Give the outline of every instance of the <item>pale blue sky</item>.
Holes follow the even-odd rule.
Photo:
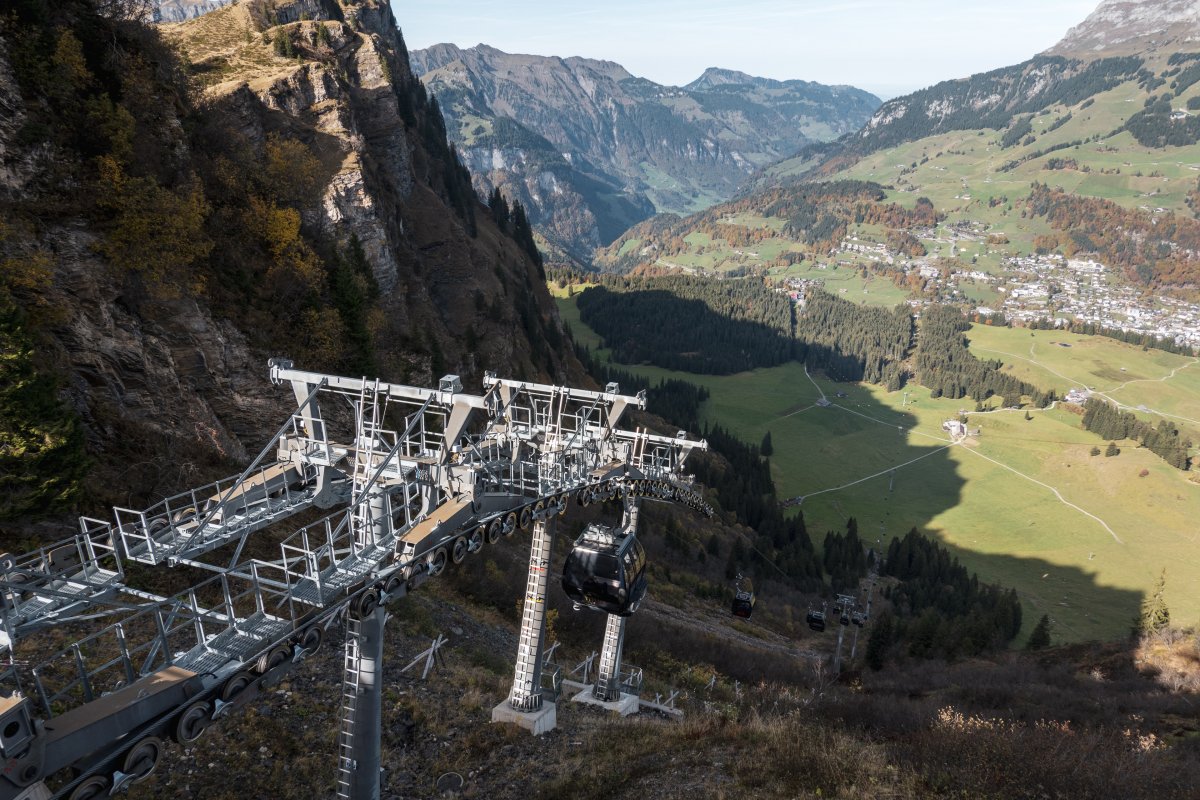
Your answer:
[[[833,84],[848,83],[889,97],[940,81],[1019,62],[1049,47],[1094,9],[1100,0],[649,0],[619,0],[536,2],[529,0],[440,0],[414,3],[391,0],[409,48],[416,49],[447,41],[466,47],[482,42],[509,52],[601,58],[619,62],[634,74],[673,86],[689,82],[711,65],[778,79],[796,78]]]

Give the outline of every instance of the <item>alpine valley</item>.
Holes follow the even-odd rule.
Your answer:
[[[620,232],[656,212],[691,212],[730,197],[751,173],[814,142],[824,142],[860,128],[880,104],[875,96],[852,87],[823,85],[799,80],[776,81],[712,67],[686,87],[665,86],[634,76],[616,63],[586,59],[514,55],[483,45],[467,49],[443,44],[412,52],[413,68],[440,104],[451,140],[458,146],[481,194],[487,197],[496,188],[521,202],[553,251],[586,264],[595,248],[609,244]]]
[[[407,4],[385,0],[7,0],[0,16],[0,800],[321,798],[1010,800],[1196,800],[1200,766],[1200,13],[1192,0],[1105,0],[1053,47],[1013,66],[946,80],[886,102],[854,86],[768,79],[714,66],[685,86],[662,85],[603,59],[514,54],[467,41],[408,51],[405,21],[440,13],[457,26],[484,4]],[[739,22],[795,17],[793,4],[746,0],[714,16]],[[896,31],[898,59],[939,48],[938,20],[918,19],[919,43]],[[888,4],[827,4],[819,12],[853,18]],[[730,37],[710,63],[745,65]],[[518,20],[533,30],[565,2]],[[530,4],[490,4],[519,16]]]

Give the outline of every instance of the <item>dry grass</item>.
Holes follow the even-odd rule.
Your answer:
[[[258,84],[267,85],[298,66],[295,60],[283,58],[275,54],[271,44],[256,27],[244,3],[239,3],[225,7],[185,22],[162,26],[163,35],[185,53],[195,80],[204,88],[250,80]]]

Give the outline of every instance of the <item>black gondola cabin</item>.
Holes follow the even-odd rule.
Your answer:
[[[739,575],[735,587],[735,592],[731,608],[732,615],[739,618],[747,619],[751,617],[756,601],[756,597],[752,585]]]
[[[647,584],[645,573],[646,559],[644,549],[634,534],[623,535],[605,526],[590,524],[575,542],[563,568],[562,587],[567,596],[576,604],[620,616],[630,616],[636,611],[646,592]]]
[[[755,602],[755,598],[752,592],[742,590],[738,590],[735,594],[732,604],[732,612],[733,616],[745,619],[751,618]]]

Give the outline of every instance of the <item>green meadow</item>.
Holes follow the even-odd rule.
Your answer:
[[[854,515],[863,536],[885,540],[914,526],[939,536],[983,579],[1017,587],[1025,602],[1027,619],[1049,613],[1057,640],[1112,639],[1125,635],[1142,596],[1167,568],[1167,597],[1175,617],[1187,625],[1200,618],[1200,599],[1193,590],[1200,582],[1200,486],[1130,441],[1115,458],[1091,455],[1091,448],[1105,444],[1080,427],[1079,415],[1064,407],[1043,411],[996,411],[975,414],[972,400],[933,399],[923,386],[890,393],[880,387],[810,379],[800,364],[792,364],[728,376],[702,376],[642,366],[629,368],[649,378],[679,377],[706,386],[712,395],[702,410],[703,421],[721,424],[753,444],[770,431],[774,448],[771,467],[781,498],[804,496],[800,507],[815,542]],[[1107,375],[1161,377],[1190,360],[1094,337],[1072,337],[1071,349],[1052,344],[1053,331],[1033,337],[1035,353],[1050,352],[1049,368],[1085,382]],[[1164,382],[1128,385],[1119,391],[1185,410],[1198,401],[1186,382],[1200,376],[1200,364]],[[976,327],[970,335],[981,357],[997,357],[982,346],[1028,353],[1030,332]],[[578,341],[595,349],[599,338],[581,323],[574,302],[560,295],[559,308]],[[1066,385],[1051,372],[999,355],[1028,380],[1045,387]],[[941,424],[966,410],[971,437],[953,445]],[[824,392],[832,406],[815,405]]]

